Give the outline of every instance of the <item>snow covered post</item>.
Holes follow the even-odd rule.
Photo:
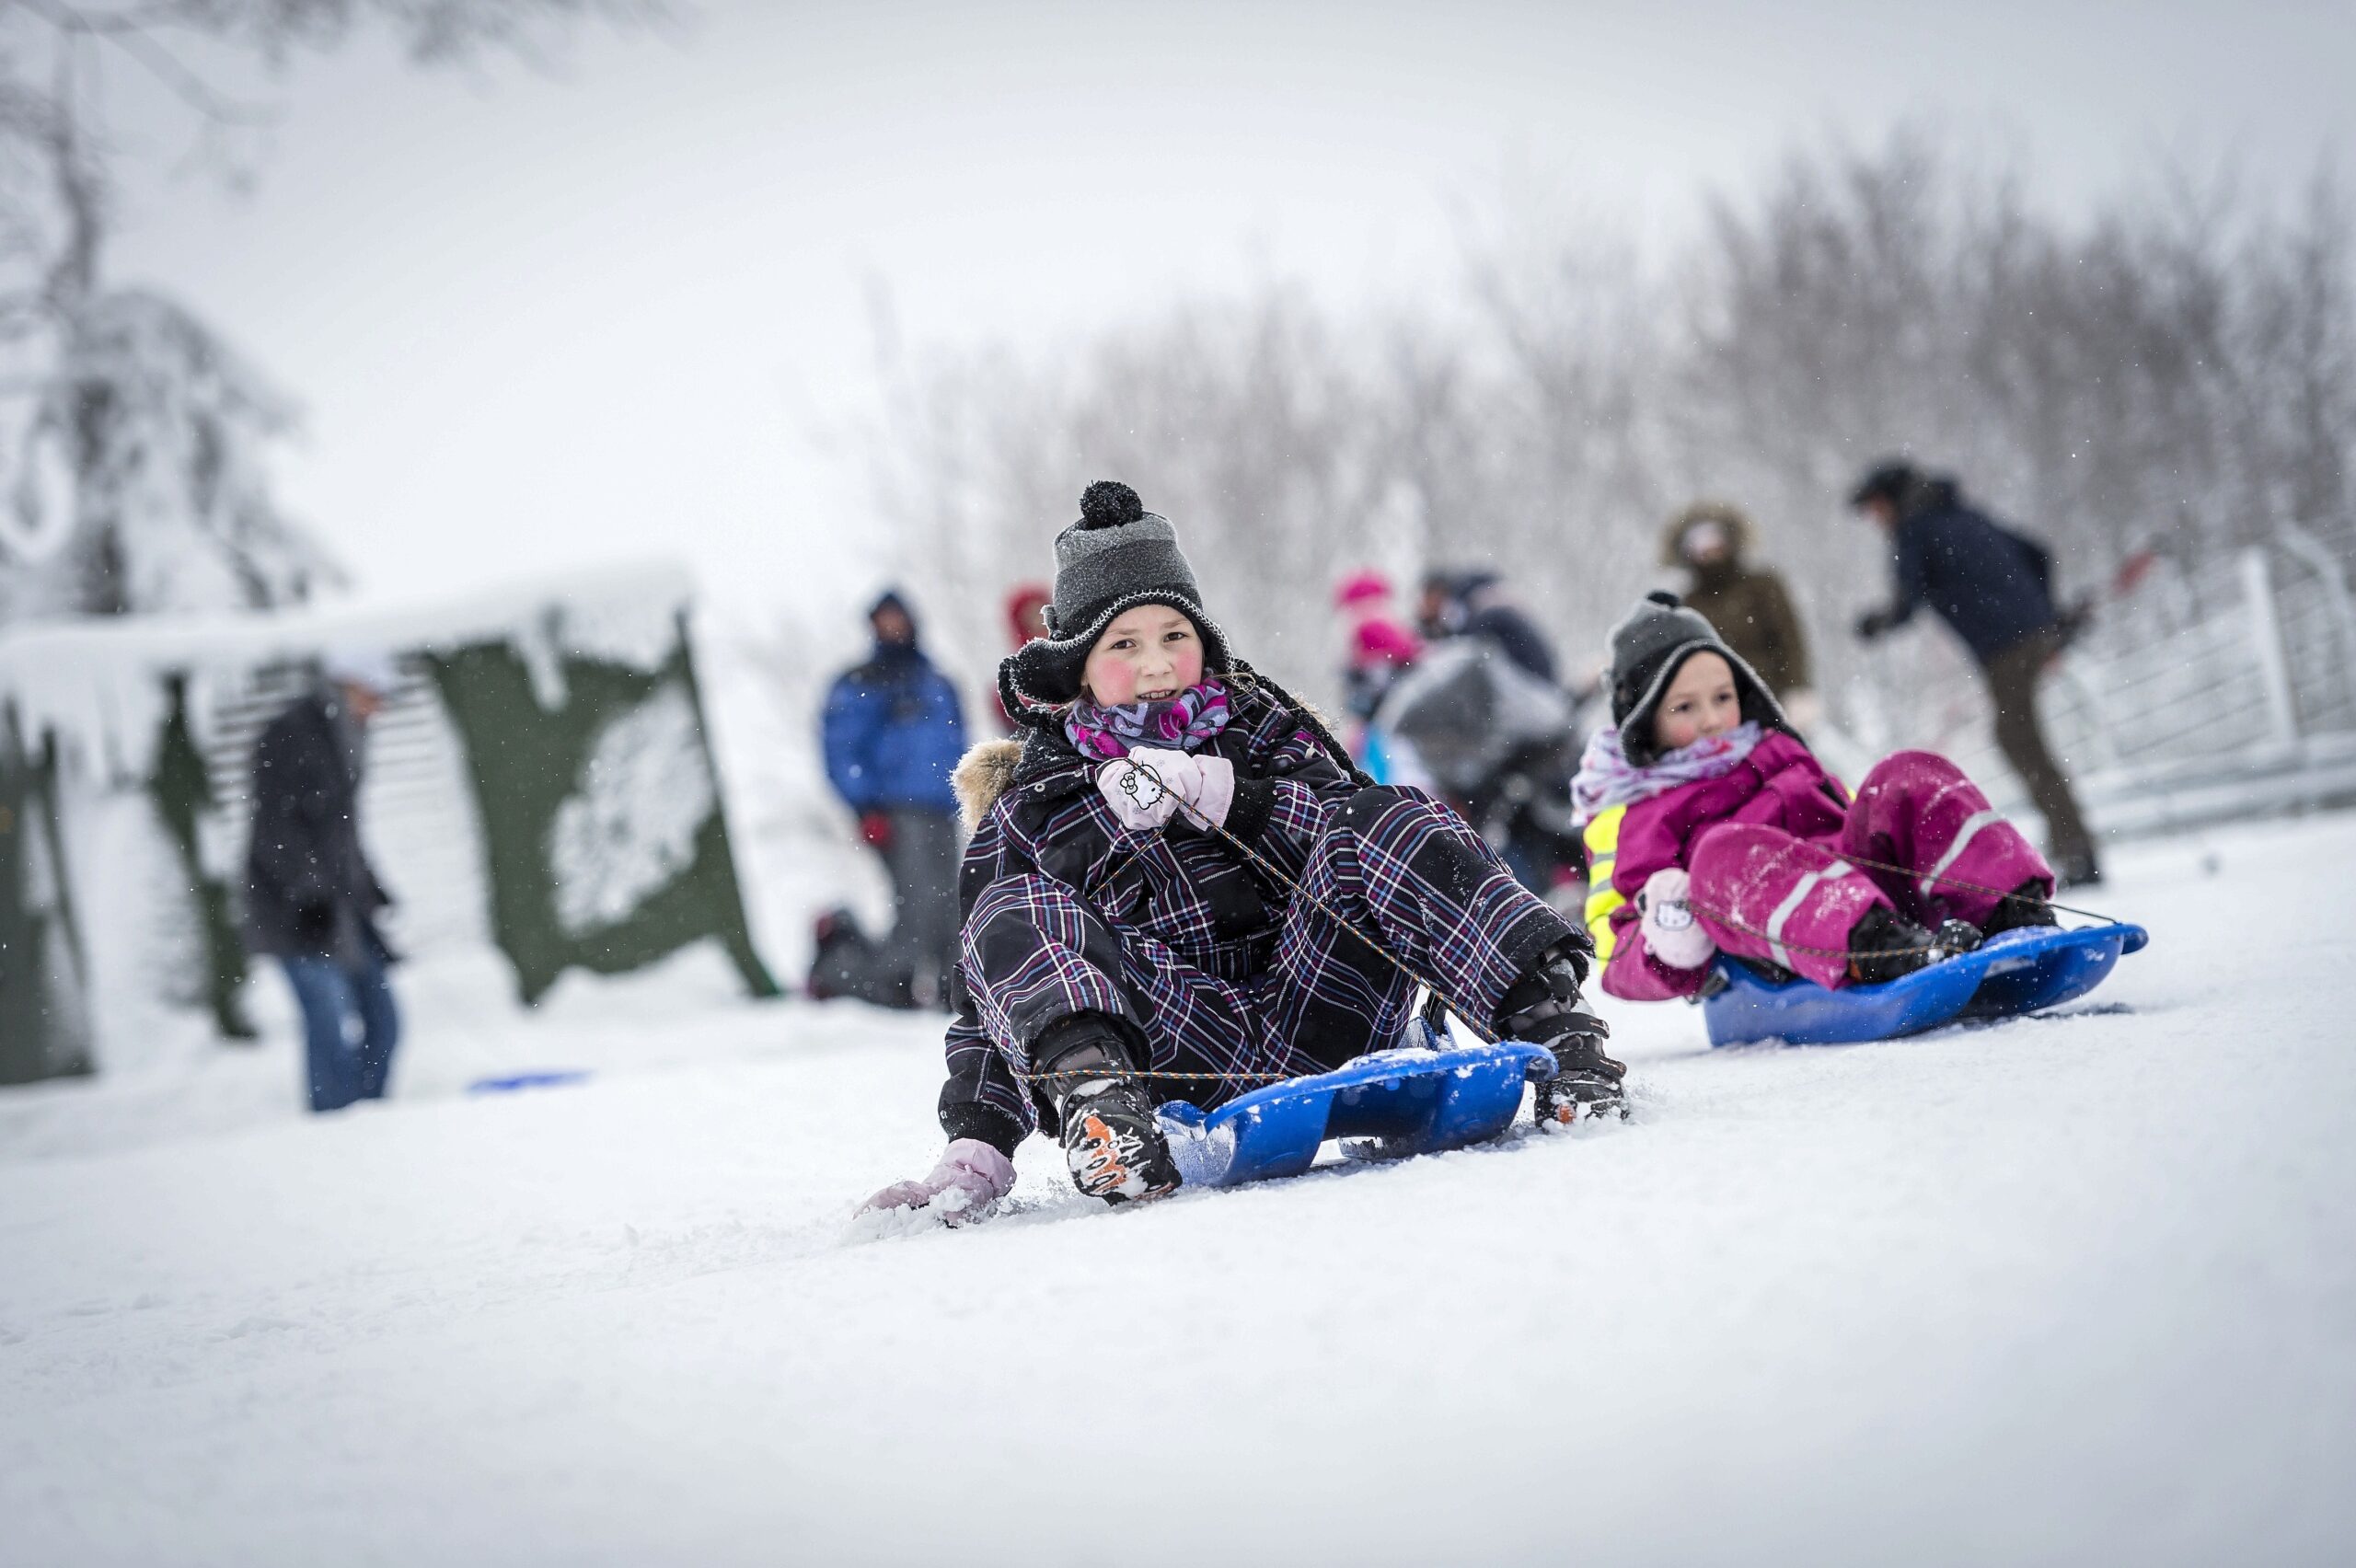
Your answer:
[[[13,705],[0,707],[0,1085],[92,1071],[86,959],[75,924],[57,809],[57,755],[53,740],[45,738],[37,749],[28,747]]]
[[[224,1039],[249,1041],[258,1033],[246,1015],[243,994],[249,965],[236,915],[236,894],[218,867],[208,866],[202,848],[205,820],[220,809],[202,752],[192,736],[188,709],[188,674],[180,671],[167,677],[169,706],[148,788],[170,840],[194,903],[203,961],[202,988],[217,1032]]]
[[[2266,552],[2262,547],[2250,547],[2240,554],[2240,567],[2244,596],[2249,611],[2253,650],[2265,695],[2271,737],[2287,749],[2297,744],[2298,726],[2291,674],[2285,653]]]

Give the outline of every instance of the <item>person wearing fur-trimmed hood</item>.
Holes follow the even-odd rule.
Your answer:
[[[959,767],[958,784],[974,832],[960,874],[964,923],[939,1113],[950,1146],[930,1176],[884,1189],[867,1206],[929,1208],[953,1222],[983,1213],[1012,1186],[1011,1153],[1034,1127],[1058,1138],[1080,1191],[1115,1202],[1167,1193],[1180,1179],[1152,1113],[1158,1100],[1184,1098],[1208,1108],[1270,1078],[1322,1071],[1394,1042],[1413,1007],[1413,982],[1334,916],[1427,976],[1498,1035],[1548,1043],[1557,1069],[1539,1085],[1542,1112],[1568,1119],[1581,1103],[1616,1098],[1621,1067],[1600,1053],[1601,1025],[1576,1007],[1588,957],[1586,934],[1525,890],[1461,817],[1419,790],[1375,786],[1356,770],[1320,717],[1234,655],[1168,522],[1121,483],[1090,485],[1078,520],[1058,533],[1049,635],[1028,642],[999,667],[1000,694],[1022,737],[977,746]]]
[[[1683,603],[1706,618],[1787,710],[1812,702],[1812,695],[1795,704],[1795,695],[1807,693],[1811,686],[1807,640],[1782,576],[1751,559],[1756,530],[1747,512],[1726,502],[1700,501],[1670,518],[1662,538],[1661,563],[1688,573]]]

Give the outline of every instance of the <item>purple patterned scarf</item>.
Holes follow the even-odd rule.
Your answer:
[[[1634,803],[1687,784],[1721,777],[1739,765],[1763,738],[1761,724],[1747,721],[1724,733],[1701,739],[1680,749],[1662,754],[1651,766],[1637,767],[1626,759],[1617,728],[1600,729],[1589,737],[1573,784],[1575,819],[1584,824],[1611,807]]]
[[[1218,680],[1207,680],[1167,699],[1113,707],[1100,706],[1084,695],[1074,703],[1064,726],[1067,738],[1082,755],[1108,759],[1122,757],[1137,745],[1192,752],[1217,736],[1229,723],[1232,711],[1225,686]]]

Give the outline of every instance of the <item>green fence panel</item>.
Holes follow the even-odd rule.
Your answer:
[[[562,700],[546,707],[524,655],[505,643],[485,643],[428,657],[429,668],[463,742],[484,835],[493,939],[514,965],[522,1000],[535,1003],[569,966],[606,974],[635,970],[698,940],[719,939],[754,996],[780,994],[751,942],[684,628],[665,663],[652,672],[579,656],[562,657]]]

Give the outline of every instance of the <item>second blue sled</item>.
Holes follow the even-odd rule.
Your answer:
[[[1720,985],[1702,1004],[1712,1045],[1724,1046],[1778,1040],[1790,1043],[1855,1043],[1905,1036],[1960,1020],[2012,1017],[2050,1008],[2089,993],[2109,974],[2120,957],[2146,946],[2149,934],[2140,926],[2121,923],[2075,929],[2026,928],[2000,933],[1971,952],[1960,954],[1883,985],[1828,988],[1799,977],[1772,981],[1738,961],[1719,960]]]
[[[1517,1042],[1445,1049],[1426,1026],[1418,1021],[1408,1036],[1427,1043],[1371,1053],[1330,1072],[1293,1078],[1253,1090],[1208,1113],[1184,1101],[1162,1103],[1156,1113],[1186,1186],[1221,1187],[1299,1174],[1310,1168],[1327,1139],[1365,1140],[1349,1152],[1367,1159],[1394,1159],[1453,1148],[1495,1138],[1507,1129],[1518,1113],[1530,1066],[1553,1059],[1544,1046]]]

